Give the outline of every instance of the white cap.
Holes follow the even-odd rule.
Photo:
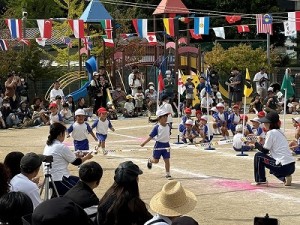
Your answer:
[[[279,91],[279,93],[278,91],[276,95],[278,98],[282,98],[283,97],[283,93]]]
[[[259,122],[260,124],[259,118],[257,117],[254,118],[249,120],[252,122]]]
[[[272,93],[274,89],[273,88],[273,87],[269,87],[267,91],[272,91]]]
[[[163,116],[169,114],[166,110],[162,109],[160,109],[156,111],[156,116],[158,117]]]
[[[93,71],[93,76],[98,75],[99,75],[99,73],[95,71],[94,73]]]
[[[193,125],[194,124],[193,120],[189,119],[187,120],[186,120],[185,124],[188,125]]]
[[[77,109],[75,112],[75,116],[82,115],[86,115],[85,111],[82,109]]]
[[[300,124],[300,117],[295,117],[297,118],[292,118],[292,120]]]
[[[150,86],[149,89],[154,90],[154,87],[152,86]]]
[[[216,96],[218,99],[222,99],[222,96],[220,92],[218,92],[217,91]]]
[[[212,106],[211,111],[215,112],[219,112],[218,111],[216,107],[213,107]]]
[[[236,132],[242,132],[243,128],[243,125],[242,124],[238,124],[237,126],[236,124]]]
[[[186,80],[190,79],[193,80],[192,76],[188,76]]]
[[[108,101],[107,104],[108,105],[112,105],[112,102]]]
[[[149,81],[148,86],[150,85],[154,85],[154,83],[152,82],[150,82]]]
[[[166,70],[165,74],[168,75],[172,74],[171,73],[171,71],[170,70]]]
[[[204,116],[201,116],[201,120],[203,120],[208,121],[208,117],[206,115],[202,115]]]
[[[225,108],[224,104],[222,103],[218,103],[216,107],[219,108],[220,107]]]

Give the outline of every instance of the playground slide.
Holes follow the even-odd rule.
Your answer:
[[[89,81],[84,84],[81,88],[69,94],[73,97],[73,98],[75,102],[78,101],[79,98],[87,96],[88,92],[87,91],[88,84],[89,85],[92,78],[92,75],[94,71],[97,71],[97,65],[95,57],[92,57],[86,61],[85,66],[86,64],[86,69],[88,73]]]

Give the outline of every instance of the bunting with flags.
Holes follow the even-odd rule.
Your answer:
[[[84,38],[84,21],[80,19],[78,20],[68,20],[68,22],[72,30],[75,37],[76,38]]]
[[[86,36],[88,37],[81,38],[83,44],[85,49],[87,50],[91,50],[92,48],[92,41],[90,37],[91,36]]]
[[[150,46],[151,45],[156,45],[157,43],[157,39],[155,33],[156,32],[148,32],[147,39],[147,40]]]
[[[112,39],[113,37],[113,24],[112,20],[108,19],[106,20],[100,20],[101,25],[104,30],[106,34],[108,39]]]
[[[208,17],[195,17],[194,20],[194,30],[195,34],[201,34],[208,35],[209,33],[209,28],[210,18]]]
[[[44,47],[46,43],[47,38],[36,38],[36,42],[39,43],[37,44]]]
[[[250,32],[249,26],[247,25],[238,25],[237,27],[238,33],[245,33]]]
[[[40,19],[42,20],[37,20],[38,27],[40,32],[40,37],[42,38],[46,38],[50,39],[52,36],[52,20],[48,20]]]
[[[225,16],[226,21],[230,24],[233,24],[241,20],[241,16],[239,15],[229,15]]]
[[[5,21],[9,29],[11,36],[12,39],[21,39],[23,37],[22,30],[22,20],[20,19],[5,19]]]
[[[64,44],[65,44],[70,48],[72,48],[72,39],[69,37],[64,37],[61,39]]]
[[[7,51],[8,49],[8,44],[6,40],[0,39],[0,49],[3,51]]]
[[[111,39],[103,38],[104,44],[107,48],[108,47],[113,48],[114,47],[114,43],[113,39]]]
[[[178,36],[178,18],[163,18],[163,22],[164,26],[166,32],[169,36],[174,37]]]
[[[148,34],[148,26],[147,28],[148,20],[146,19],[134,19],[133,20],[132,19],[133,25],[139,37],[143,38],[147,38]]]
[[[194,29],[189,29],[190,33],[192,38],[198,40],[198,39],[202,39],[202,35],[200,34],[195,34]]]
[[[272,21],[270,15],[268,14],[262,15],[264,14],[256,14],[256,19],[257,33],[269,33],[271,35],[273,34],[272,25]]]
[[[218,37],[224,39],[225,39],[225,32],[224,27],[216,27],[214,28],[213,29],[213,30],[217,38]]]

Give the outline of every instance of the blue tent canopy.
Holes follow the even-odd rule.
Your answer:
[[[86,8],[80,18],[80,19],[84,20],[85,23],[97,23],[101,21],[99,20],[104,20],[113,19],[111,16],[100,1],[98,0],[92,0]]]

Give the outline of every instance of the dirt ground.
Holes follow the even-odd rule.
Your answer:
[[[218,225],[252,225],[254,216],[263,216],[267,213],[272,217],[277,217],[282,225],[299,224],[300,214],[295,210],[299,207],[300,201],[299,193],[300,187],[300,180],[299,165],[296,165],[297,169],[293,176],[293,183],[291,187],[286,187],[273,176],[268,174],[269,187],[258,187],[249,185],[253,180],[253,156],[256,152],[250,152],[248,156],[238,157],[230,145],[217,146],[215,151],[207,151],[200,147],[182,145],[178,146],[172,144],[171,157],[171,173],[174,179],[181,181],[184,187],[188,188],[196,194],[198,201],[196,208],[188,214],[197,220],[199,224]],[[149,170],[146,166],[147,159],[152,155],[153,142],[148,143],[145,148],[139,148],[140,144],[148,135],[154,125],[148,123],[147,118],[131,119],[112,121],[116,131],[108,133],[107,150],[116,150],[105,156],[98,154],[92,160],[97,161],[104,169],[104,174],[99,186],[95,191],[100,198],[113,182],[114,171],[118,164],[127,160],[131,160],[138,165],[145,172],[140,177],[140,191],[142,199],[148,204],[152,196],[159,191],[167,181],[165,177],[163,160]],[[30,152],[42,153],[47,139],[49,127],[41,127],[37,128],[8,130],[0,130],[0,159],[2,162],[7,152],[18,150],[25,153]],[[294,130],[291,123],[292,116],[288,115],[286,119],[286,135],[290,141],[294,136]],[[177,130],[173,129],[171,144],[176,141]],[[77,167],[70,165],[70,169],[74,175],[78,175]],[[70,138],[64,141],[72,149],[72,139]],[[91,139],[91,147],[95,146],[95,142]]]

